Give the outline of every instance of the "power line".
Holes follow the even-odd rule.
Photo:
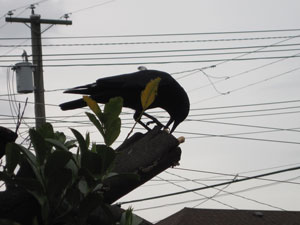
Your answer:
[[[226,136],[237,136],[253,134],[263,134],[267,133],[283,131],[284,130],[278,129],[276,130],[260,131],[245,132],[235,133],[226,134]],[[216,136],[206,135],[207,136],[198,133],[188,132],[180,132],[180,131],[177,133],[189,134],[193,135],[197,135],[196,137],[194,136],[190,137],[186,137],[186,139],[196,139],[203,138],[214,137]],[[292,131],[300,132],[299,127],[295,128],[294,127]],[[265,141],[275,142],[273,141],[275,140],[266,139],[262,139]],[[197,136],[200,135],[201,135],[201,137]],[[257,139],[256,141],[258,141]],[[297,129],[299,130],[296,130]]]
[[[172,203],[165,204],[156,206],[147,207],[145,208],[135,209],[135,211],[140,211],[159,208],[166,207],[168,207],[181,204],[185,204],[199,201],[204,200],[206,199],[204,198],[200,198],[202,199],[195,199],[183,201]],[[257,186],[244,189],[237,191],[234,192],[235,194],[249,191],[254,190],[259,188],[263,188],[275,185],[278,183],[276,182],[274,182],[274,183]],[[230,194],[223,193],[225,194],[218,195],[217,197],[221,197],[229,195]],[[292,180],[297,179],[300,177],[299,176],[295,177],[287,180]]]
[[[75,56],[104,55],[113,55],[118,54],[116,55],[123,54],[143,54],[164,53],[185,52],[206,51],[220,51],[237,50],[246,49],[257,48],[261,48],[265,47],[272,48],[286,47],[299,46],[300,44],[296,43],[297,44],[286,44],[270,46],[268,45],[256,45],[254,46],[252,45],[232,47],[216,48],[203,48],[183,49],[175,49],[161,50],[141,51],[128,51],[108,52],[93,52],[73,53],[62,53],[48,54],[44,54],[42,55],[46,57],[61,56]],[[7,55],[5,56],[0,56],[1,57],[20,57],[20,55]],[[32,56],[34,55],[29,55]]]
[[[221,125],[238,126],[252,128],[267,129],[277,131],[285,131],[296,132],[300,132],[300,131],[294,128],[285,128],[271,127],[265,126],[251,125],[247,124],[233,123],[226,122],[212,121],[204,120],[200,120],[201,122],[208,123],[212,123]]]
[[[204,122],[213,120],[228,119],[247,118],[252,117],[269,116],[282,115],[286,115],[290,114],[299,113],[300,111],[287,111],[287,112],[269,113],[253,114],[249,115],[245,115],[229,116],[208,118],[200,119],[190,119],[188,115],[188,118],[184,120],[186,121],[189,121]],[[157,116],[160,118],[167,118],[164,116]],[[275,108],[274,110],[276,110]],[[236,113],[238,113],[237,111]],[[197,116],[196,114],[195,116]]]
[[[241,133],[237,134],[224,134],[226,135],[218,134],[214,134],[204,133],[196,132],[198,133],[188,132],[181,131],[178,133],[187,134],[191,134],[201,136],[213,137],[224,138],[239,139],[244,140],[257,141],[266,142],[270,142],[286,144],[293,144],[300,145],[300,142],[289,141],[279,140],[271,139],[253,138],[249,137],[245,137],[233,136],[236,135],[241,135]],[[198,137],[189,137],[189,139],[200,138]]]
[[[64,47],[85,46],[103,46],[110,45],[108,46],[115,45],[143,45],[148,44],[146,45],[153,44],[168,44],[189,43],[210,42],[218,42],[239,41],[248,41],[259,40],[280,39],[288,39],[300,37],[299,35],[295,36],[282,36],[262,37],[241,38],[217,39],[211,39],[191,40],[181,40],[161,41],[154,41],[134,42],[117,42],[97,43],[75,43],[69,44],[71,43],[65,44],[67,43],[59,44],[43,44],[43,47]],[[0,46],[1,47],[16,47],[16,45],[12,45],[5,44],[1,45]],[[18,47],[32,47],[32,45],[18,45]]]
[[[233,177],[237,174],[223,173],[224,172],[209,171],[194,169],[179,167],[174,167],[173,170],[179,170],[191,172],[202,173],[206,174],[217,175],[218,177],[222,176],[229,176]],[[273,169],[277,169],[279,168],[295,166],[300,164],[300,161],[299,163],[295,163],[283,165],[270,167],[266,168],[258,169],[247,171],[238,172],[237,175],[238,173],[240,177],[246,177],[240,174],[246,174],[256,172],[260,172]],[[261,180],[273,181],[280,182],[284,182],[285,184],[285,181],[281,181],[270,179],[262,178],[258,178]],[[291,184],[300,184],[300,183],[294,183],[294,182]],[[289,181],[288,183],[290,183]]]
[[[229,91],[225,94],[229,94],[233,92],[239,91],[246,88],[262,83],[279,77],[289,74],[296,71],[300,70],[300,67],[298,67],[293,69],[292,69],[288,71],[280,73],[276,75],[260,80],[256,82],[251,83],[235,89]],[[224,94],[218,94],[218,95],[201,100],[191,103],[193,104],[197,104],[201,102],[215,98],[220,96]],[[298,55],[293,55],[293,57],[296,56],[300,56],[300,53],[296,54]]]
[[[291,103],[300,102],[300,99],[295,99],[297,100],[289,100],[283,101],[269,102],[257,103],[247,104],[235,105],[219,106],[215,107],[197,108],[192,108],[191,111],[206,110],[211,110],[231,108],[247,107],[260,106],[270,105],[279,104],[284,104]]]
[[[9,11],[16,11],[22,9],[26,9],[24,8],[28,9],[31,5],[37,5],[44,2],[48,1],[50,0],[40,0],[42,1],[37,1],[33,3],[24,5],[11,10]]]
[[[110,0],[105,2],[104,2],[93,5],[83,8],[69,12],[64,15],[69,15],[81,12],[87,10],[95,8],[115,1],[117,0]]]
[[[222,106],[210,107],[192,108],[189,110],[191,111],[216,110],[218,110],[230,108],[230,109],[235,108],[251,107],[264,106],[270,105],[285,104],[295,103],[300,102],[300,99],[294,99],[294,100],[276,101],[271,102],[253,103],[248,104],[230,105]],[[158,111],[151,111],[152,114],[156,113],[160,113],[163,111],[159,110],[160,111],[156,110]]]
[[[209,113],[197,114],[189,115],[189,117],[210,116],[216,115],[233,114],[249,113],[258,112],[276,111],[281,110],[296,109],[300,108],[300,106],[291,106],[289,107],[272,108],[264,109],[249,110],[241,111],[235,111],[221,112]]]
[[[46,103],[43,105],[48,106],[58,107],[58,105],[56,104],[52,104]],[[36,103],[28,101],[27,104],[43,104],[41,103],[36,102],[38,103]],[[14,100],[15,102],[24,103],[26,102],[22,100]],[[10,100],[6,99],[0,99],[0,101],[7,101],[7,102]]]
[[[254,53],[256,53],[266,48],[272,47],[295,38],[298,37],[300,37],[300,35],[292,37],[291,37],[284,40],[279,41],[264,47],[259,48],[251,52],[243,54],[240,55],[231,59],[227,59],[212,66],[214,66],[215,67],[223,64],[226,63],[233,61],[237,59],[239,59],[247,55]],[[269,65],[277,63],[286,59],[282,58],[274,62],[261,66],[257,68],[254,70],[262,68]],[[207,77],[210,81],[210,85],[212,85],[215,89],[218,92],[215,87],[213,82],[212,81],[211,82],[208,76]],[[220,96],[228,93],[218,93],[221,94],[217,96]],[[200,71],[206,75],[203,70],[200,70]],[[292,56],[295,56],[300,55],[298,54],[294,55]]]
[[[228,77],[226,80],[230,79],[244,75],[249,73],[266,67],[283,61],[289,59],[287,58],[282,58],[277,60],[258,66],[247,70],[233,75]],[[195,88],[189,91],[190,92],[192,92],[208,86],[211,86],[211,83],[207,84],[197,88]],[[217,80],[219,81],[215,81],[214,84],[225,81],[225,80]],[[220,96],[219,94],[218,96],[211,97],[214,98]],[[205,99],[204,101],[210,99],[212,98],[207,98],[209,99]],[[295,56],[300,55],[298,54],[294,55],[292,56]],[[269,47],[273,47],[275,46],[271,46]]]
[[[258,178],[266,176],[274,175],[276,174],[288,172],[298,170],[300,169],[299,165],[298,167],[294,167],[276,171],[271,172],[257,175],[245,178],[237,179],[227,182],[220,183],[204,187],[200,187],[183,191],[175,192],[161,195],[144,198],[121,202],[119,203],[120,205],[125,204],[138,202],[152,200],[160,198],[163,198],[177,195],[184,194],[196,191],[208,189],[221,186],[227,185],[229,184],[242,182]]]
[[[44,67],[80,67],[109,66],[127,66],[131,65],[154,64],[175,64],[196,63],[205,63],[218,62],[223,61],[228,59],[212,59],[210,60],[190,60],[180,61],[182,60],[174,61],[158,61],[148,62],[150,61],[144,62],[138,62],[118,63],[102,63],[84,64],[85,63],[78,64],[80,63],[74,64],[52,64],[44,65]],[[285,56],[267,57],[263,57],[245,58],[233,59],[230,61],[244,61],[261,60],[282,59],[292,58],[296,58],[300,57],[300,55],[296,55],[298,56]],[[4,65],[0,65],[0,67],[10,67],[12,66]]]
[[[78,61],[105,60],[117,60],[122,59],[120,60],[135,59],[145,59],[160,58],[164,58],[185,57],[193,57],[206,56],[210,56],[214,55],[217,56],[228,55],[232,55],[250,53],[250,52],[223,52],[219,53],[209,53],[189,54],[182,54],[170,55],[166,55],[136,56],[129,56],[101,57],[97,57],[89,58],[91,57],[79,58],[69,58],[43,59],[43,61],[53,62],[51,61]],[[300,51],[300,47],[299,49],[291,49],[271,50],[260,51],[256,53],[262,54],[260,53],[263,53],[284,52],[291,51]],[[15,60],[7,59],[5,60],[0,60],[0,64],[2,62],[18,62],[21,60],[13,59]]]
[[[234,192],[229,192],[223,189],[215,188],[218,192],[210,198],[209,198],[205,200],[210,200],[210,199],[215,201],[217,200],[213,198],[220,192],[223,192],[230,195],[240,198],[257,203],[263,205],[268,206],[272,208],[275,208],[281,210],[285,210],[276,206],[274,206],[270,204],[264,203],[260,201],[249,198],[238,194],[232,193]],[[167,171],[164,171],[167,173],[177,177],[182,178],[188,181],[206,186],[209,186],[207,185],[194,180],[191,180],[187,178]],[[224,204],[225,203],[219,202],[222,204]],[[195,206],[196,207],[200,206],[199,205]],[[204,202],[200,203],[203,204]],[[228,204],[225,204],[226,205],[228,206]],[[235,174],[234,177],[236,176]]]
[[[289,29],[269,30],[259,30],[239,31],[227,31],[221,32],[223,31],[215,32],[201,32],[181,33],[170,33],[150,34],[131,34],[111,35],[100,35],[80,36],[61,36],[45,37],[42,39],[84,39],[105,38],[125,38],[130,37],[128,38],[135,37],[151,37],[172,36],[188,36],[209,35],[215,35],[240,34],[257,33],[261,33],[282,32],[289,32],[300,31],[300,29],[295,28],[297,29]],[[28,39],[26,38],[12,38],[6,37],[8,38],[0,38],[0,40],[13,40]]]
[[[230,205],[214,199],[210,197],[209,197],[197,192],[193,192],[194,194],[199,195],[206,198],[207,200],[210,199],[218,203],[233,209],[238,209]],[[188,189],[181,185],[175,183],[169,180],[166,180],[158,176],[156,176],[160,179],[173,185],[182,189],[187,190],[188,190]],[[167,172],[166,170],[165,173],[172,174],[172,173]]]

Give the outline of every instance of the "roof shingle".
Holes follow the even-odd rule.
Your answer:
[[[300,211],[276,211],[254,210],[239,210],[217,209],[204,209],[184,208],[178,212],[160,221],[155,225],[300,225]]]

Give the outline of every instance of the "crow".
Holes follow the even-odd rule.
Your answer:
[[[88,95],[94,100],[99,103],[107,103],[111,97],[123,97],[123,106],[135,110],[134,119],[147,129],[149,130],[148,125],[151,123],[156,123],[161,127],[168,128],[173,123],[172,129],[170,131],[171,134],[175,129],[188,115],[190,107],[189,99],[187,94],[177,81],[169,74],[165,72],[154,70],[149,70],[145,69],[137,72],[113,76],[98,79],[96,82],[91,84],[80,86],[64,91],[66,93]],[[166,125],[164,126],[154,117],[145,112],[142,113],[141,94],[148,82],[158,77],[161,77],[158,88],[157,95],[153,103],[147,109],[158,108],[162,108],[169,114],[170,118]],[[79,99],[61,104],[60,105],[61,110],[68,110],[85,107],[87,103],[82,99]],[[152,121],[147,123],[147,125],[140,121],[141,113],[151,119]]]

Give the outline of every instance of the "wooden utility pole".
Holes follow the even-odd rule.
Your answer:
[[[58,24],[65,25],[71,25],[73,21],[64,20],[41,19],[41,15],[35,14],[32,7],[32,13],[30,18],[26,18],[6,17],[6,22],[30,23],[31,33],[32,51],[33,65],[35,66],[34,75],[34,87],[35,109],[35,113],[36,129],[42,125],[46,122],[45,106],[44,93],[43,68],[42,52],[41,29],[41,24],[45,24],[58,25]]]

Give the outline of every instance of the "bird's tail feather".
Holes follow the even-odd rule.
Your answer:
[[[59,107],[60,105],[61,110],[70,110],[80,108],[87,106],[86,102],[82,99],[78,99],[76,100],[60,104]]]

